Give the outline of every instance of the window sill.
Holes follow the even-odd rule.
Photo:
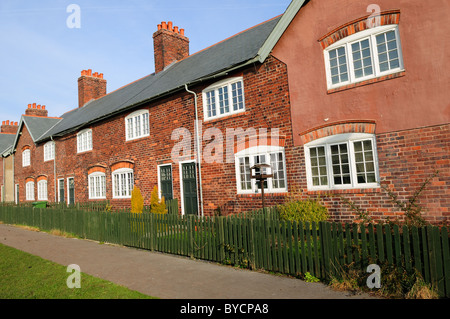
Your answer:
[[[142,136],[130,139],[126,139],[125,141],[126,143],[128,142],[132,142],[140,140],[151,136],[149,135],[146,135]]]
[[[77,156],[78,155],[86,153],[94,151],[91,149],[89,150],[81,151],[77,152]]]
[[[354,88],[363,86],[392,79],[401,77],[405,76],[406,72],[403,70],[398,72],[397,72],[377,77],[359,82],[349,84],[334,88],[328,89],[326,94],[330,94],[339,92]]]
[[[211,118],[204,118],[204,123],[213,123],[218,121],[225,120],[233,118],[244,115],[249,115],[249,111],[244,110],[235,113],[218,116]]]
[[[274,191],[270,192],[266,191],[264,193],[265,196],[285,196],[289,194],[287,191],[273,192]],[[242,198],[247,197],[261,197],[261,192],[256,193],[252,192],[253,193],[237,193],[237,196]]]
[[[373,193],[379,193],[382,191],[380,186],[376,186],[375,187],[359,188],[336,189],[321,189],[315,190],[307,189],[304,193],[308,195],[327,194],[352,194]]]

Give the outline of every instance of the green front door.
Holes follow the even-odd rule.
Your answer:
[[[182,163],[182,178],[183,192],[183,196],[184,214],[198,214],[197,186],[196,181],[196,164],[193,162],[189,163]]]
[[[165,198],[165,200],[169,200],[173,199],[173,195],[172,188],[173,190],[172,183],[172,169],[171,165],[167,165],[163,166],[160,166],[160,178],[161,196]]]

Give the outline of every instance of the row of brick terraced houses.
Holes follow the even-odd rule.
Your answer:
[[[20,202],[44,200],[69,203],[108,200],[115,207],[129,207],[132,187],[139,186],[147,205],[154,185],[166,199],[178,198],[181,214],[212,215],[218,208],[223,215],[261,207],[260,187],[251,176],[255,171],[250,169],[254,164],[269,163],[272,176],[264,185],[266,206],[278,204],[293,195],[303,199],[321,197],[335,221],[357,220],[358,216],[340,197],[348,198],[373,218],[402,217],[403,213],[380,186],[380,181],[402,200],[407,200],[435,171],[439,171],[419,198],[426,219],[435,223],[447,221],[450,213],[449,74],[450,41],[446,24],[450,6],[443,0],[430,2],[379,0],[374,8],[370,1],[332,0],[294,0],[283,14],[194,54],[189,54],[189,41],[184,30],[165,22],[161,23],[153,35],[156,72],[108,94],[102,73],[83,70],[78,80],[79,107],[58,117],[49,117],[46,106],[29,104],[19,122],[3,121],[0,137],[2,200]]]

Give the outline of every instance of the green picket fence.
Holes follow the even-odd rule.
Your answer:
[[[124,211],[109,212],[96,210],[90,211],[75,209],[45,209],[25,207],[0,206],[0,220],[6,223],[33,226],[45,230],[56,229],[94,240],[184,256],[253,269],[259,269],[298,276],[307,272],[319,278],[338,277],[342,266],[352,264],[364,270],[370,264],[390,264],[402,267],[408,271],[415,269],[421,273],[426,282],[432,283],[441,296],[450,297],[450,264],[449,235],[446,227],[427,226],[423,228],[382,225],[343,224],[328,222],[299,223],[279,220],[273,208],[264,212],[218,217],[181,216],[173,213],[160,215],[149,213],[135,214]]]

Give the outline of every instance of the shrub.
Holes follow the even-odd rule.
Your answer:
[[[167,212],[165,201],[164,197],[162,197],[160,201],[158,194],[158,189],[156,185],[152,190],[150,202],[151,206],[150,212],[157,214],[166,214]]]
[[[142,213],[144,204],[144,201],[139,188],[135,186],[132,191],[131,198],[131,213]]]
[[[286,220],[300,222],[315,222],[324,221],[328,219],[328,209],[315,200],[292,200],[278,206],[279,215],[281,220]]]

